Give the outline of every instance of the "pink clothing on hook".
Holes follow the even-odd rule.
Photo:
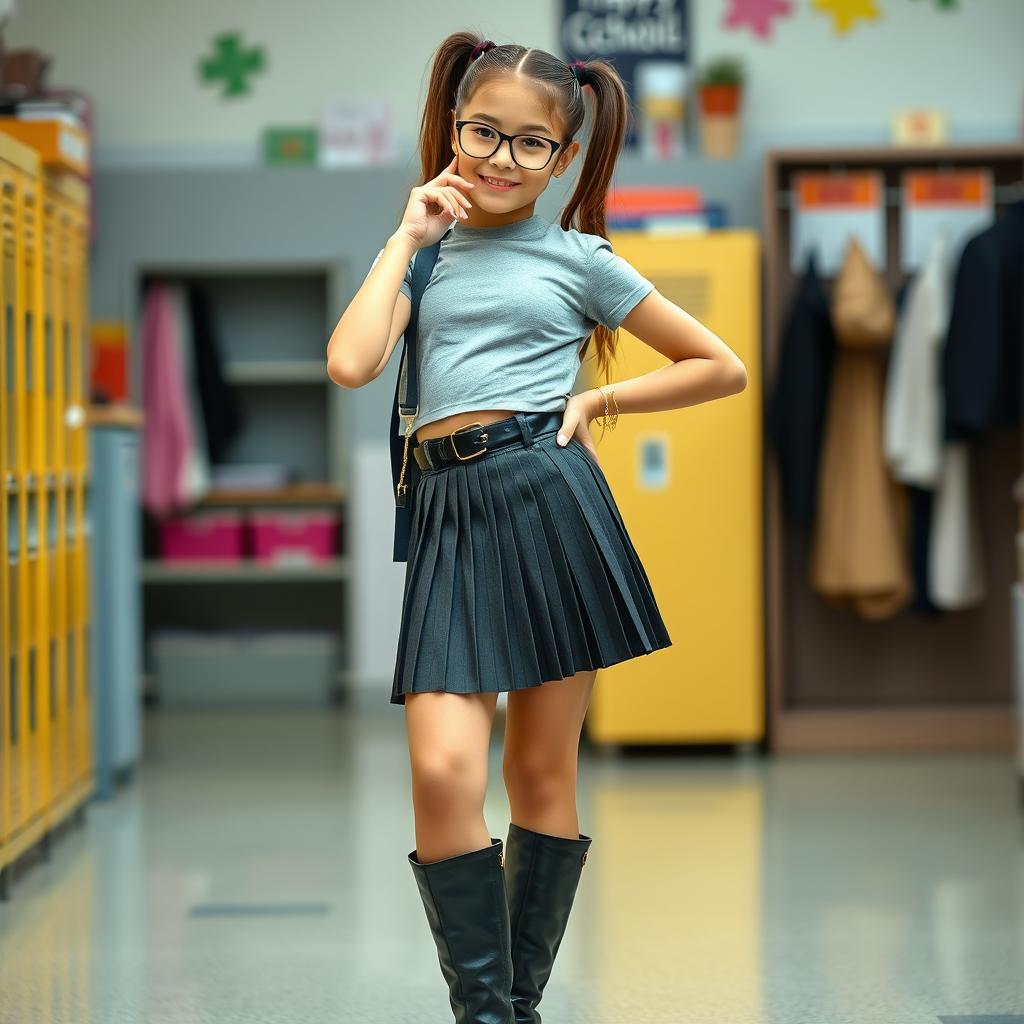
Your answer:
[[[141,325],[142,383],[144,413],[141,492],[143,506],[154,515],[164,516],[188,504],[182,489],[184,469],[194,442],[184,382],[179,319],[175,315],[168,286],[162,282],[148,286],[143,302]]]

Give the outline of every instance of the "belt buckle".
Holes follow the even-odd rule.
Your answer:
[[[485,453],[487,449],[486,445],[478,451],[468,456],[462,456],[458,451],[454,439],[454,434],[485,426],[479,422],[475,422],[466,425],[451,432],[449,436],[453,450],[457,458],[461,461],[467,461]],[[488,441],[488,435],[485,431],[482,436],[483,441]]]

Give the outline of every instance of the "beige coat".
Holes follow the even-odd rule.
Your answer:
[[[838,343],[827,412],[818,487],[818,511],[812,546],[810,581],[815,590],[837,606],[848,607],[867,620],[895,616],[909,602],[912,592],[907,540],[908,508],[905,489],[891,478],[884,456],[882,431],[886,352],[895,326],[895,309],[887,287],[856,240],[851,240],[835,285],[831,314]]]

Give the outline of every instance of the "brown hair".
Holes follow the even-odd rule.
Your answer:
[[[422,168],[420,185],[440,174],[451,161],[450,110],[460,110],[482,83],[505,74],[519,74],[536,82],[547,99],[549,114],[556,114],[564,127],[563,138],[571,142],[583,124],[586,111],[583,90],[578,87],[568,63],[544,50],[509,44],[494,46],[471,60],[474,49],[486,41],[473,32],[462,31],[449,34],[435,51],[422,120],[419,144]],[[605,215],[606,196],[629,121],[630,108],[625,85],[613,65],[603,60],[584,61],[587,83],[595,98],[590,138],[575,190],[560,216],[560,227],[606,237]],[[608,380],[617,334],[599,323],[593,334],[598,368]]]

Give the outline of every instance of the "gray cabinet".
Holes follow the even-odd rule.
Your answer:
[[[141,754],[141,595],[139,575],[141,545],[138,512],[139,470],[139,435],[134,427],[93,424],[90,429],[93,476],[87,513],[93,538],[94,564],[102,570],[92,573],[93,651],[92,677],[95,681],[95,756],[96,794],[100,799],[112,797],[116,777],[134,767]]]

